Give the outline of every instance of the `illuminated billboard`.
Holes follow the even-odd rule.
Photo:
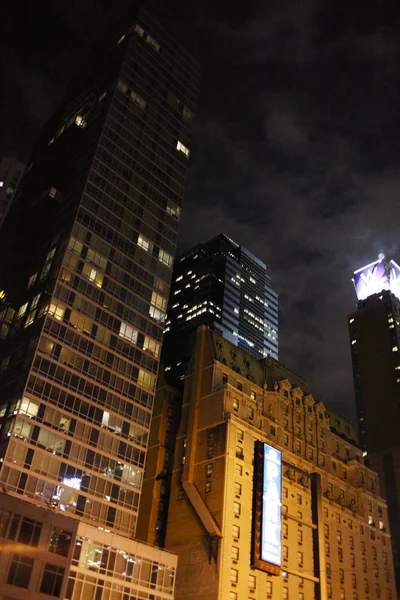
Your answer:
[[[388,263],[387,267],[389,270],[389,288],[392,293],[400,300],[400,267],[393,259]]]
[[[252,560],[252,565],[256,568],[276,575],[280,573],[282,544],[281,540],[282,518],[282,453],[267,444],[257,441],[255,445],[253,494]]]
[[[389,283],[385,267],[383,260],[380,259],[355,271],[353,280],[358,300],[363,300],[374,294],[381,292],[383,290],[389,289]]]

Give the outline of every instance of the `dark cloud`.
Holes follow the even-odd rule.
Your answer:
[[[192,162],[183,214],[180,246],[185,247],[223,231],[268,263],[274,286],[281,295],[280,353],[282,361],[308,379],[315,396],[348,415],[352,415],[353,397],[346,314],[354,309],[355,299],[351,281],[351,272],[383,251],[400,260],[398,225],[400,216],[399,77],[400,43],[398,33],[400,20],[394,3],[347,3],[339,1],[296,0],[252,1],[237,6],[227,1],[196,0],[181,4],[200,42],[204,70],[202,91],[191,157]],[[3,72],[10,100],[6,100],[8,113],[2,112],[2,149],[12,148],[26,155],[42,120],[55,108],[70,76],[79,67],[79,56],[94,40],[99,29],[107,24],[116,7],[94,0],[81,4],[41,2],[46,17],[39,36],[24,24],[25,49],[18,48],[15,33],[20,24],[10,3],[8,22],[15,28],[7,39],[8,60],[3,59]],[[43,30],[48,31],[50,39],[43,40]]]

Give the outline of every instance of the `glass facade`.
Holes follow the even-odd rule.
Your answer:
[[[105,52],[90,72],[77,80],[60,111],[46,125],[21,184],[18,195],[6,221],[0,246],[10,259],[1,275],[1,287],[7,294],[7,330],[0,340],[0,373],[2,384],[0,395],[0,484],[11,494],[19,494],[36,503],[42,503],[81,521],[133,538],[135,532],[160,349],[185,182],[200,71],[185,32],[160,8],[144,8],[139,11],[136,19],[105,46]],[[57,574],[48,574],[45,586],[57,586]]]
[[[257,358],[263,358],[270,354],[273,358],[278,358],[278,295],[272,288],[265,264],[246,249],[223,234],[204,244],[200,244],[183,255],[176,262],[173,274],[167,320],[164,337],[164,351],[166,364],[174,363],[170,351],[176,344],[176,335],[184,340],[187,333],[201,324],[205,324],[216,330],[235,345],[244,349]]]

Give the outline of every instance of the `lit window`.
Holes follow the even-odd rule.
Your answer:
[[[152,354],[156,357],[160,356],[159,355],[160,349],[160,344],[147,336],[145,336],[145,340],[143,346],[143,350],[148,352]]]
[[[159,260],[168,266],[171,267],[173,263],[173,256],[166,252],[165,250],[161,249],[159,251],[159,257],[158,255]]]
[[[230,574],[230,579],[231,583],[233,583],[237,584],[238,582],[238,570],[236,569],[231,569]]]
[[[35,282],[37,277],[37,273],[36,273],[32,275],[29,279],[28,283],[27,288],[30,288]]]
[[[234,492],[236,496],[240,496],[242,493],[242,485],[240,483],[236,482],[234,484]]]
[[[167,201],[166,212],[170,215],[175,217],[178,219],[179,219],[181,210],[180,207],[173,202],[169,200]]]
[[[392,352],[397,352],[398,351],[398,347],[397,346],[393,346],[395,347],[392,347]]]
[[[131,341],[136,344],[137,342],[138,335],[138,331],[129,325],[123,322],[121,322],[119,334],[119,336],[128,340]]]
[[[242,465],[236,463],[235,466],[235,475],[240,476],[241,476],[243,472],[243,468]]]
[[[253,575],[249,574],[249,576],[248,585],[250,589],[256,589],[256,577]]]
[[[126,94],[128,91],[128,87],[123,81],[119,80],[118,81],[117,86],[119,90]]]
[[[233,525],[232,528],[232,534],[235,539],[239,539],[240,537],[240,527],[236,525]]]
[[[238,516],[240,516],[241,512],[241,506],[239,502],[234,502],[233,509],[234,514]]]
[[[117,43],[117,45],[120,45],[124,40],[126,36],[125,35],[124,33],[119,39]]]
[[[239,548],[234,546],[232,546],[231,551],[231,558],[234,560],[238,560],[239,558]]]
[[[149,388],[153,390],[155,385],[156,376],[142,369],[139,369],[139,375],[138,373],[137,383],[142,386],[145,387]]]
[[[3,181],[0,181],[0,187],[3,187],[4,183]]]
[[[64,316],[65,311],[65,307],[60,305],[57,305],[51,302],[48,313],[58,320],[62,320]]]
[[[33,323],[35,319],[35,316],[37,311],[36,310],[32,310],[28,315],[26,319],[25,326],[26,327],[27,327]]]
[[[57,194],[57,190],[54,186],[50,187],[48,194],[49,197],[54,198],[55,198]]]
[[[156,42],[154,38],[148,34],[147,34],[146,38],[146,42],[150,45],[158,52],[160,49],[160,45]]]
[[[146,238],[140,234],[138,238],[137,245],[143,249],[148,252],[151,251],[151,247],[152,245],[150,241]]]
[[[177,143],[177,147],[176,145],[177,150],[183,153],[187,157],[189,157],[190,151],[183,143],[178,140]]]
[[[132,101],[136,104],[142,109],[144,110],[146,107],[146,103],[136,92],[132,91],[130,94],[130,97]]]
[[[24,303],[19,309],[17,315],[17,317],[20,317],[24,315],[27,309],[28,305],[28,303]]]
[[[84,128],[86,127],[87,123],[83,116],[81,115],[77,115],[75,119],[75,122],[79,127]]]
[[[138,24],[135,24],[135,26],[134,31],[141,37],[143,37],[144,33],[144,29]]]
[[[207,481],[205,485],[205,493],[207,494],[211,492],[212,490],[212,483],[211,481]]]
[[[266,583],[266,590],[267,594],[272,594],[272,582],[268,581]]]

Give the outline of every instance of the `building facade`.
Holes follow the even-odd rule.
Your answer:
[[[174,266],[163,346],[163,362],[175,369],[177,362],[186,362],[191,353],[189,332],[194,331],[201,324],[206,324],[237,346],[244,349],[257,358],[262,358],[268,355],[278,359],[278,295],[272,288],[266,265],[251,253],[224,234],[220,235],[204,244],[199,244],[178,258]]]
[[[143,494],[140,523],[147,523],[147,541],[156,543],[165,507],[165,498],[169,493],[164,546],[179,556],[176,598],[211,600],[273,599],[298,600],[376,600],[395,600],[396,596],[386,501],[380,497],[378,475],[365,466],[351,423],[331,413],[311,395],[306,382],[273,359],[258,360],[205,327],[199,327],[193,357],[185,379],[183,398],[178,398],[179,392],[166,384],[158,389]],[[256,475],[254,463],[256,441],[282,453],[282,481],[279,517],[280,534],[275,539],[280,556],[276,576],[255,568],[250,549],[254,549],[253,498]],[[173,463],[167,453],[170,433],[177,437]]]
[[[397,582],[400,586],[400,292],[398,284],[400,269],[393,260],[387,263],[382,257],[373,263],[356,271],[354,275],[354,282],[358,300],[357,309],[348,316],[349,333],[359,434],[366,461],[373,469],[379,473],[382,491],[388,505]]]
[[[25,166],[12,156],[2,156],[0,160],[0,229],[4,221],[6,215],[11,204],[12,200],[22,176]]]
[[[0,288],[6,292],[7,304],[1,311],[0,370],[0,484],[7,494],[59,511],[79,522],[80,543],[76,545],[73,566],[93,583],[97,573],[103,596],[96,590],[96,598],[138,598],[131,585],[136,578],[142,598],[171,598],[174,578],[169,572],[165,584],[158,581],[162,570],[175,568],[176,562],[156,549],[136,548],[135,534],[162,337],[190,149],[191,133],[198,91],[199,69],[190,35],[159,1],[141,4],[102,44],[102,54],[89,60],[87,69],[72,85],[63,105],[44,128],[5,223],[0,241],[1,255],[8,258],[2,266]],[[67,598],[90,597],[77,577],[68,586]],[[113,573],[124,575],[113,582]]]

